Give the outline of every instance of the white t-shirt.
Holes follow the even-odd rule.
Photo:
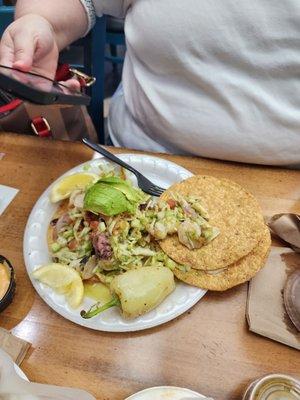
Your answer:
[[[123,85],[113,98],[109,119],[109,127],[113,142],[117,145],[144,150],[163,151],[254,163],[285,165],[300,165],[300,0],[127,0],[81,0],[88,13],[91,28],[95,15],[108,14],[125,18],[125,29],[127,48],[123,72]]]

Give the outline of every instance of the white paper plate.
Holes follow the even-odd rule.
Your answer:
[[[49,194],[55,181],[41,196],[32,210],[25,228],[23,249],[26,268],[33,285],[38,293],[51,308],[67,319],[77,324],[97,330],[115,332],[137,331],[153,327],[162,324],[175,318],[189,309],[205,295],[206,291],[181,283],[177,283],[175,291],[161,304],[154,310],[137,319],[128,321],[123,319],[117,308],[113,308],[92,319],[83,319],[80,315],[80,310],[89,308],[92,304],[91,299],[85,299],[80,309],[74,310],[69,307],[64,297],[57,294],[48,287],[31,278],[32,270],[51,261],[48,250],[47,241],[47,229],[57,206],[50,203]],[[156,184],[166,188],[174,183],[192,176],[190,172],[174,163],[155,157],[132,154],[124,154],[119,157],[143,173]],[[83,166],[87,164],[91,165],[91,173],[101,163],[108,163],[102,158],[98,158],[73,168],[64,175],[68,175],[83,170]]]
[[[208,398],[200,394],[195,392],[188,389],[168,386],[162,386],[160,387],[155,387],[146,389],[135,394],[124,400],[180,400],[186,398],[196,399],[200,399],[204,400]]]

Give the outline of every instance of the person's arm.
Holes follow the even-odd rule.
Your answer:
[[[15,16],[16,20],[25,16],[32,15],[43,17],[50,23],[55,35],[56,42],[59,49],[60,50],[84,35],[87,29],[88,21],[86,13],[80,0],[18,0],[17,2]]]
[[[59,51],[80,37],[84,35],[88,27],[88,17],[80,0],[18,0],[16,7],[15,21],[5,30],[0,43],[0,64],[11,66],[26,71],[33,70],[39,73],[47,76],[53,78],[56,70]]]

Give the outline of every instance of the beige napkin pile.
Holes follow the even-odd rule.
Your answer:
[[[285,309],[283,298],[283,291],[287,278],[291,274],[298,268],[300,269],[300,216],[295,214],[280,214],[274,216],[269,222],[269,226],[273,234],[286,242],[291,248],[285,247],[272,247],[270,255],[264,268],[250,282],[248,295],[246,316],[248,321],[250,330],[254,332],[300,350],[300,334],[291,321]]]
[[[4,350],[7,354],[9,354],[14,361],[17,365],[20,365],[24,358],[31,345],[31,344],[15,336],[8,331],[2,328],[0,328],[0,348]]]
[[[269,226],[273,235],[278,237],[286,242],[295,252],[300,253],[300,215],[294,214],[288,213],[290,214],[278,214],[272,217],[269,222]]]

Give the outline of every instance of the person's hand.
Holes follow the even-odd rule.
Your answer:
[[[50,23],[44,18],[38,15],[30,14],[22,17],[13,22],[4,32],[0,44],[0,64],[11,67],[16,68],[25,72],[32,71],[52,79],[54,78],[58,60],[59,51],[57,46],[53,29]]]

